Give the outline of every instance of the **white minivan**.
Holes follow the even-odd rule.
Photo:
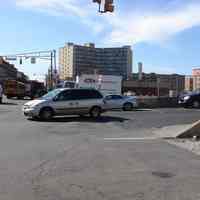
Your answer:
[[[89,114],[92,117],[96,118],[100,116],[102,112],[105,112],[104,101],[102,94],[98,91],[94,89],[56,89],[48,93],[39,99],[27,102],[23,107],[23,112],[25,116],[33,118],[38,118],[42,120],[49,120],[53,118],[54,116],[73,115],[80,115],[80,116]]]

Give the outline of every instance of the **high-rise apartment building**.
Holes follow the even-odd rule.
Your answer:
[[[128,78],[131,74],[132,70],[132,51],[130,46],[125,46],[118,48],[95,48],[95,45],[90,43],[82,46],[71,43],[67,43],[64,47],[59,49],[59,67],[60,79],[64,80],[67,79],[74,79],[76,75],[87,74],[94,74],[96,73],[104,75],[118,75],[123,76],[124,79]]]

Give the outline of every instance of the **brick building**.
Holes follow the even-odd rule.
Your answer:
[[[175,96],[177,95],[185,89],[185,76],[176,74],[158,74],[152,73],[148,74],[144,73],[142,75],[142,79],[140,78],[138,73],[135,73],[130,80],[123,81],[123,92],[128,92],[128,91],[136,93],[138,95],[144,95],[165,96],[169,96],[171,90],[173,92]]]
[[[17,69],[13,66],[15,65],[10,64],[7,62],[1,57],[0,58],[0,80],[1,84],[4,80],[11,79],[16,79],[17,77]]]

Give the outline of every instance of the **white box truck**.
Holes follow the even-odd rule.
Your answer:
[[[98,90],[105,96],[111,94],[116,94],[120,95],[122,90],[122,77],[120,76],[102,75],[97,75],[91,74],[93,75],[85,75],[87,74],[77,77],[76,83],[78,88],[93,88]]]

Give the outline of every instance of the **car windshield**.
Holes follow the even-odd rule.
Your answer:
[[[49,92],[45,95],[40,98],[40,99],[47,100],[53,99],[53,98],[59,94],[61,90],[57,89],[54,90]]]

